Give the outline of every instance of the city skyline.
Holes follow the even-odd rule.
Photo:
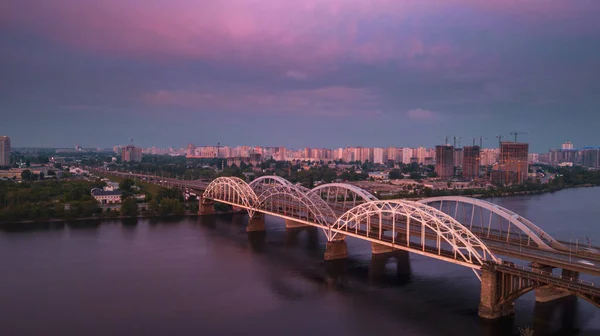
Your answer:
[[[445,135],[488,136],[488,148],[495,135],[516,131],[528,132],[521,140],[530,143],[532,152],[543,152],[568,139],[580,147],[599,145],[594,126],[600,122],[599,84],[594,70],[600,67],[600,25],[596,24],[600,3],[591,0],[542,2],[494,1],[363,1],[317,0],[290,2],[268,0],[250,5],[234,0],[205,1],[163,0],[92,1],[88,0],[25,1],[7,0],[5,15],[0,16],[0,44],[6,55],[0,59],[0,112],[2,119],[0,134],[8,134],[18,146],[70,147],[79,142],[85,147],[108,147],[133,137],[141,147],[194,143],[246,143],[292,147],[341,147],[358,144],[369,147],[398,145],[431,147],[442,142]]]

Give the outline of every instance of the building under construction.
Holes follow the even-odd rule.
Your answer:
[[[435,171],[441,179],[448,179],[454,177],[454,165],[455,167],[454,158],[454,146],[448,145],[439,145],[435,147],[436,155],[436,162]]]
[[[516,183],[523,183],[528,177],[528,143],[511,142],[505,141],[500,143],[500,154],[497,172],[492,175],[492,181],[505,184]]]
[[[469,179],[474,179],[479,176],[480,166],[480,146],[465,146],[463,149],[463,161],[462,167],[463,177]]]

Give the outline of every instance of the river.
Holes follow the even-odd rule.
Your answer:
[[[536,304],[532,292],[517,300],[515,316],[494,323],[478,319],[479,282],[471,270],[416,255],[410,255],[410,262],[372,259],[369,243],[348,239],[349,260],[345,263],[324,263],[322,259],[325,242],[323,235],[315,230],[286,231],[283,220],[266,217],[267,234],[247,234],[244,229],[247,218],[240,214],[176,219],[58,223],[6,228],[0,234],[0,335],[366,335],[377,334],[420,335],[511,335],[519,327],[532,327],[537,335],[600,335],[600,310],[583,300],[572,297],[548,304]],[[588,239],[600,246],[600,188],[566,189],[552,194],[499,198],[491,200],[528,218],[559,239]]]

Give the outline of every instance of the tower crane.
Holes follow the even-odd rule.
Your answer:
[[[524,132],[511,132],[508,134],[514,135],[514,142],[517,142],[517,136],[520,134],[528,134]]]
[[[499,134],[501,135],[498,135],[495,137],[499,139],[499,146],[500,146],[502,141],[503,135]]]

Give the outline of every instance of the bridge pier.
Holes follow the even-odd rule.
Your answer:
[[[250,232],[265,231],[266,229],[265,227],[264,214],[260,213],[254,213],[254,215],[248,218],[248,224],[245,231]]]
[[[214,208],[214,202],[211,200],[204,200],[201,196],[199,199],[199,203],[198,214],[201,215],[211,214],[215,213]]]
[[[535,289],[535,296],[536,302],[544,303],[560,299],[572,295],[572,294],[566,291],[557,288],[552,286],[547,285]],[[551,266],[540,264],[535,262],[531,264],[533,272],[548,273],[552,273],[553,267]],[[578,278],[578,272],[563,269],[562,275],[575,278]]]
[[[482,264],[481,273],[481,287],[480,302],[478,311],[478,315],[482,318],[487,319],[497,319],[514,313],[514,306],[512,303],[504,305],[500,304],[501,294],[500,289],[501,281],[500,277],[501,275],[496,269],[495,265],[489,264]]]
[[[326,248],[324,256],[324,260],[331,260],[344,259],[348,258],[347,248],[347,244],[343,239],[338,241],[328,241],[326,244]]]
[[[371,262],[369,268],[369,278],[373,281],[380,280],[385,274],[386,266],[390,259],[395,259],[397,271],[397,278],[400,283],[407,283],[410,279],[410,272],[411,274],[409,252],[402,250],[394,250],[393,252],[389,253],[372,254]]]
[[[311,226],[300,222],[289,219],[285,219],[285,222],[286,228],[301,228],[309,226]]]

